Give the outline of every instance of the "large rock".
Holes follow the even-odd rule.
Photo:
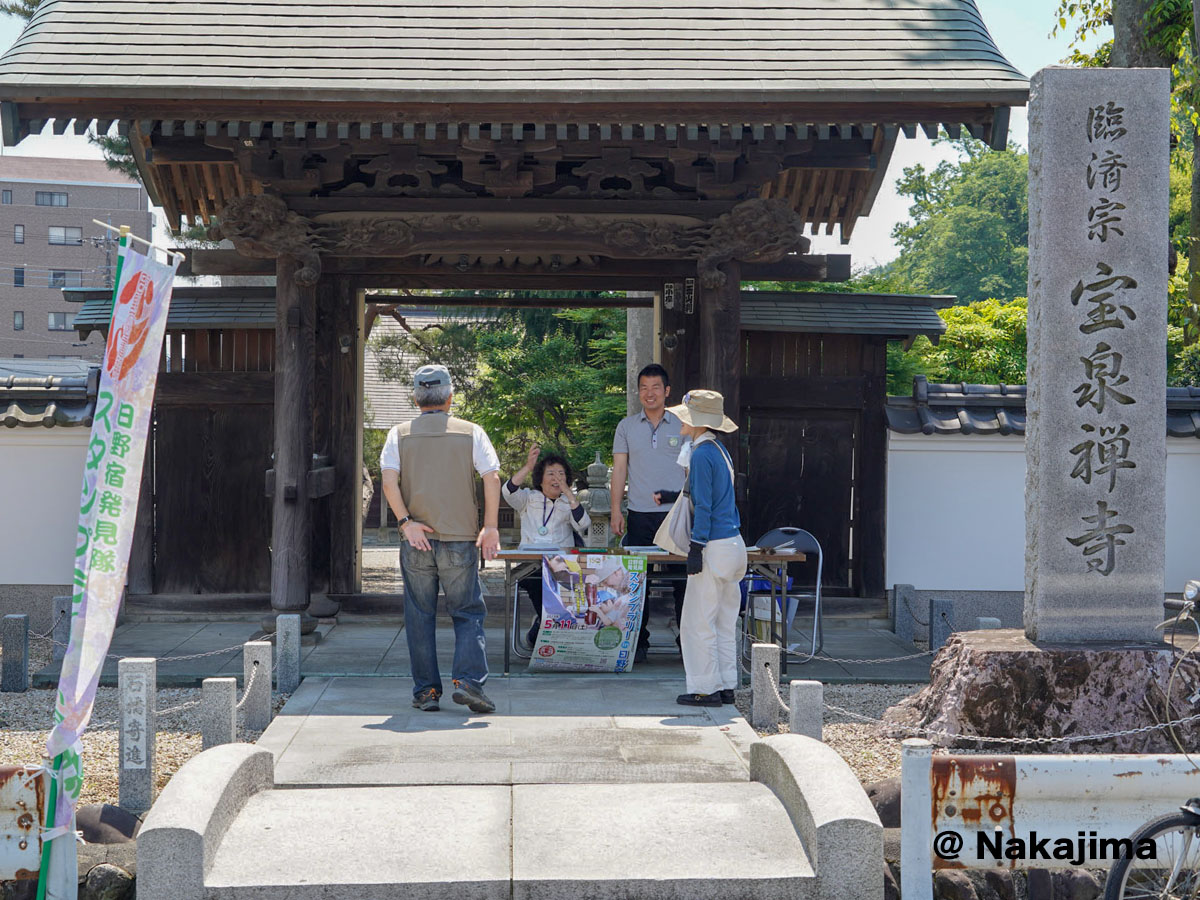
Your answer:
[[[79,891],[79,900],[127,900],[133,896],[134,879],[129,873],[119,867],[107,864],[103,864],[90,869]]]
[[[90,844],[109,844],[129,842],[134,840],[141,825],[141,819],[132,812],[107,804],[89,804],[78,809],[76,818],[77,828],[82,833],[84,841]]]
[[[934,659],[929,686],[885,713],[884,720],[901,725],[931,729],[930,741],[946,747],[979,747],[979,742],[950,738],[937,734],[1024,737],[1052,737],[1125,731],[1164,720],[1164,697],[1178,653],[1165,644],[1130,649],[1124,644],[1033,644],[1016,628],[957,633]],[[1023,746],[1021,752],[1102,752],[1145,753],[1178,752],[1165,731],[1161,730],[1094,741]],[[1190,656],[1180,667],[1173,685],[1171,719],[1191,714],[1193,706],[1185,700],[1200,686],[1200,663]],[[1200,730],[1195,724],[1176,729],[1185,746],[1196,746]],[[989,749],[1012,752],[1010,748],[987,743]]]
[[[901,828],[900,812],[901,778],[898,776],[866,785],[865,790],[884,828]]]

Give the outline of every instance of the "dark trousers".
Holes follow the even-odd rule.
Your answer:
[[[665,508],[660,512],[648,512],[628,511],[626,518],[626,534],[623,541],[623,546],[653,546],[655,534],[667,515],[669,508]],[[671,582],[674,596],[675,618],[678,625],[683,606],[687,581],[680,579]],[[666,565],[656,567],[663,573],[682,575],[686,572],[686,567],[681,565]],[[647,626],[648,614],[644,610],[639,644],[649,644],[649,634]]]
[[[527,593],[537,615],[537,619],[527,633],[528,642],[532,645],[536,642],[537,634],[540,629],[541,624],[543,583],[540,572],[538,575],[520,579],[518,583],[519,587]]]

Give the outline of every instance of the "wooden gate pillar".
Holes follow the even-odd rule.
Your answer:
[[[282,255],[277,258],[274,435],[274,481],[271,553],[271,598],[273,611],[302,612],[308,607],[310,595],[310,507],[308,477],[312,462],[312,389],[314,352],[315,288],[298,282],[296,275],[301,263],[292,256]]]
[[[690,384],[688,388],[702,388],[718,391],[723,395],[725,414],[737,421],[740,410],[740,391],[742,360],[740,298],[741,282],[739,261],[729,261],[717,267],[724,276],[723,283],[712,287],[704,286],[699,300],[698,319],[699,339],[693,346],[700,359],[700,378],[698,384]],[[740,442],[735,435],[724,441],[733,456],[735,464],[740,472]]]

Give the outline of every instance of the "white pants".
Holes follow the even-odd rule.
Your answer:
[[[738,684],[736,653],[736,626],[740,605],[740,583],[746,572],[747,554],[743,539],[739,536],[711,541],[703,550],[703,570],[698,574],[689,576],[680,623],[681,645],[688,693],[711,694],[724,689],[735,689]]]

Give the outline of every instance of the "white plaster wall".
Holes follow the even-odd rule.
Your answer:
[[[921,590],[1024,591],[1024,440],[1020,437],[956,435],[941,436],[889,434],[887,508],[886,584],[911,584]],[[1187,579],[1200,576],[1200,445],[1196,438],[1168,439],[1166,591],[1178,593]]]
[[[71,582],[84,459],[90,429],[86,427],[0,428],[0,584],[67,584]]]
[[[1193,438],[1168,438],[1167,487],[1167,533],[1165,588],[1169,593],[1181,592],[1187,579],[1200,578],[1200,440]]]

